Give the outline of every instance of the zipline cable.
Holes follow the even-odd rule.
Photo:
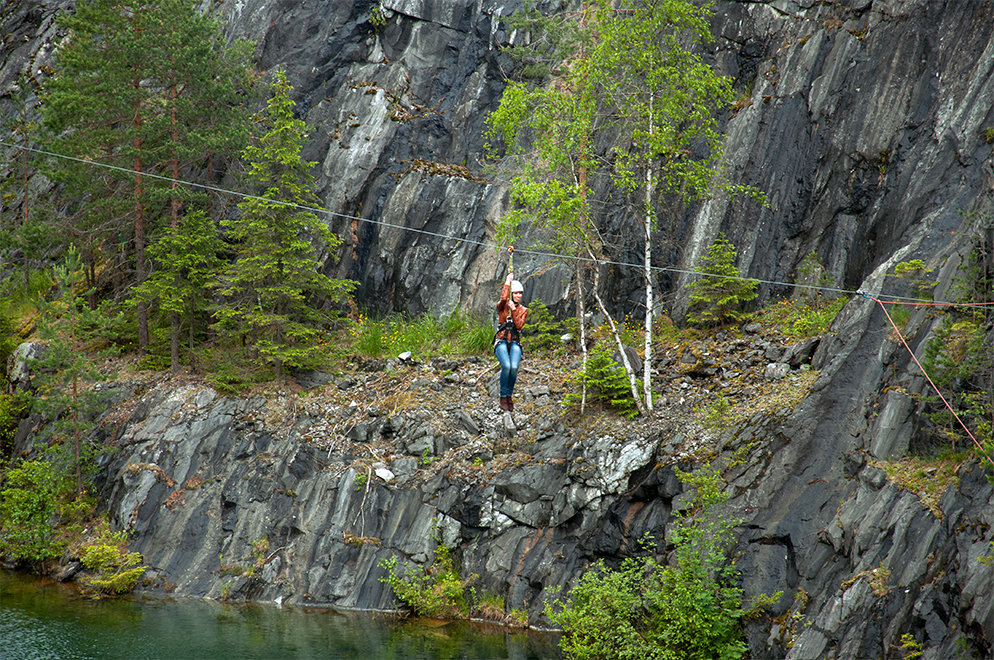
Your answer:
[[[282,201],[207,184],[199,183],[148,172],[138,172],[129,168],[7,142],[0,139],[0,145],[52,157],[104,168],[124,173],[202,189],[217,193],[292,207],[305,211],[390,228],[497,250],[505,249],[493,243],[426,230],[338,212],[323,208]],[[653,271],[712,278],[747,281],[774,286],[806,289],[855,296],[863,292],[833,287],[785,282],[774,280],[727,275],[717,275],[694,270],[663,266],[650,266]],[[597,265],[610,265],[641,270],[645,268],[644,264],[569,255],[524,248],[515,248],[520,253],[554,259],[569,260]],[[929,304],[939,306],[969,306],[988,303],[966,303],[938,301],[884,294],[876,294],[880,297],[905,304]]]
[[[784,282],[739,276],[716,275],[693,270],[670,267],[654,266],[650,268],[656,271],[715,278],[757,282],[777,286],[809,289],[864,297],[878,304],[903,345],[930,385],[985,458],[994,466],[994,462],[942,394],[913,352],[888,312],[882,298],[888,298],[887,304],[898,304],[920,306],[934,306],[974,307],[994,305],[992,302],[951,302],[902,297],[879,294],[872,296],[863,290],[849,290],[833,287]],[[310,212],[391,228],[498,250],[504,248],[493,243],[445,234],[332,211],[328,209],[275,200],[265,197],[147,172],[140,173],[132,169],[11,143],[1,140],[0,145],[28,151],[47,156],[105,168],[133,175],[140,174],[146,177],[248,199],[289,206]],[[603,260],[518,248],[517,252],[557,259],[578,261],[600,265],[608,265],[644,269],[644,265],[610,260]]]

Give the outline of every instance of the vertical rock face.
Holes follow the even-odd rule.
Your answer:
[[[122,451],[107,468],[105,493],[117,522],[134,528],[136,545],[174,592],[380,608],[394,603],[375,562],[395,551],[416,562],[430,558],[433,534],[458,547],[462,569],[537,619],[548,587],[569,583],[594,558],[623,556],[643,532],[663,528],[681,488],[670,469],[654,469],[678,444],[679,428],[628,437],[624,431],[569,446],[554,428],[531,451],[536,461],[482,477],[475,472],[419,478],[421,450],[460,447],[484,457],[488,448],[473,443],[473,418],[442,427],[383,415],[345,429],[334,427],[334,412],[314,411],[289,427],[264,421],[272,401],[223,399],[209,390],[153,390],[119,429]],[[884,275],[898,261],[920,258],[940,271],[937,300],[948,296],[963,211],[991,211],[992,148],[984,136],[994,124],[994,17],[988,2],[909,0],[717,2],[710,58],[735,79],[742,97],[725,121],[729,177],[767,192],[769,206],[717,199],[662,221],[659,252],[660,264],[688,268],[721,230],[737,245],[743,270],[766,281],[793,282],[804,256],[815,251],[835,287],[901,294]],[[768,616],[747,626],[755,658],[899,657],[901,634],[912,633],[930,658],[955,657],[959,649],[987,658],[994,643],[994,566],[990,564],[994,491],[979,467],[967,468],[939,501],[925,503],[895,484],[874,463],[905,451],[921,429],[918,396],[926,386],[903,347],[888,338],[889,326],[878,304],[860,296],[849,303],[813,357],[820,379],[800,408],[778,419],[756,418],[720,439],[723,451],[748,450],[749,459],[729,472],[739,526],[740,565],[747,594],[785,592]],[[381,2],[226,0],[219,5],[230,35],[254,39],[260,69],[286,69],[300,110],[315,130],[306,157],[319,163],[319,188],[333,229],[346,237],[346,250],[328,270],[359,280],[361,302],[376,311],[487,309],[502,271],[491,246],[494,224],[506,205],[504,188],[487,180],[481,161],[485,116],[497,106],[510,61],[498,50],[512,38],[498,20],[518,5],[454,0],[385,0]],[[44,65],[57,38],[51,19],[64,2],[14,3],[0,18],[6,34],[0,72],[0,107],[10,108],[16,73]],[[351,444],[395,433],[417,451],[403,460],[366,472],[349,471]],[[563,284],[554,271],[530,278],[526,297],[561,303]],[[637,275],[621,269],[605,283],[620,306],[640,289]],[[911,349],[921,352],[931,320],[916,314]],[[680,312],[682,276],[660,273]],[[323,433],[340,439],[316,448],[306,436]],[[518,269],[533,272],[538,259],[522,253]],[[786,292],[782,286],[763,284],[763,297]],[[250,550],[263,537],[271,547]]]
[[[497,106],[510,60],[498,50],[507,37],[495,19],[506,7],[462,0],[451,2],[393,0],[381,3],[271,2],[251,1],[223,5],[231,34],[255,40],[261,68],[283,67],[294,85],[300,110],[314,130],[306,158],[319,162],[321,196],[332,213],[327,220],[348,242],[342,260],[334,267],[337,273],[360,281],[358,297],[374,310],[418,313],[427,310],[443,313],[459,307],[489,308],[493,285],[500,276],[495,251],[482,245],[492,240],[492,229],[503,208],[504,190],[482,178],[483,133],[486,114]]]
[[[727,148],[733,171],[769,195],[769,208],[758,210],[739,202],[725,209],[716,203],[696,214],[691,245],[706,244],[720,227],[732,236],[752,275],[791,282],[803,255],[815,250],[837,286],[857,289],[868,274],[887,260],[912,254],[925,259],[937,257],[961,222],[960,212],[984,208],[992,181],[991,146],[982,136],[992,122],[994,55],[990,42],[993,17],[981,3],[933,2],[849,2],[827,3],[722,3],[715,21],[719,63],[747,87],[736,115],[729,120]]]

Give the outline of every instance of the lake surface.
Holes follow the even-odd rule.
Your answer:
[[[160,660],[283,659],[300,658],[441,660],[507,658],[517,660],[542,660],[561,657],[554,635],[518,632],[463,622],[448,623],[400,620],[394,617],[316,609],[220,603],[191,599],[158,599],[136,598],[97,601],[82,597],[75,589],[57,583],[40,581],[35,577],[0,571],[0,658],[13,660],[117,658]]]

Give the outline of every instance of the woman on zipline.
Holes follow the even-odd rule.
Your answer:
[[[522,355],[520,340],[520,331],[524,324],[528,310],[521,302],[523,294],[523,284],[513,278],[513,247],[508,247],[509,257],[509,271],[496,308],[499,327],[495,336],[494,351],[501,366],[500,381],[500,409],[509,412],[513,411],[513,392]]]

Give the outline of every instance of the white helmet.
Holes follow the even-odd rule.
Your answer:
[[[513,280],[510,286],[510,291],[512,294],[518,292],[522,292],[523,294],[524,289],[522,283],[517,280]]]

